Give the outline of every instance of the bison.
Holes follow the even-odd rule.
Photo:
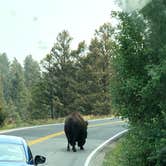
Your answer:
[[[65,120],[64,129],[67,139],[68,143],[67,147],[67,151],[70,151],[70,144],[72,147],[73,152],[76,152],[76,148],[75,147],[77,141],[78,147],[80,147],[80,150],[84,150],[83,145],[85,144],[87,136],[87,130],[88,122],[83,119],[81,115],[77,112],[74,112],[70,114]]]

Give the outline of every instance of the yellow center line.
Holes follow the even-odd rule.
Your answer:
[[[90,129],[92,127],[96,127],[103,126],[111,124],[117,124],[124,123],[124,121],[118,121],[114,122],[108,122],[99,124],[89,125]]]
[[[62,131],[52,134],[42,137],[39,138],[34,140],[28,141],[28,144],[29,146],[42,142],[51,138],[59,136],[64,134],[64,131]]]
[[[53,138],[64,134],[64,131],[62,131],[52,134],[42,137],[41,137],[37,139],[28,141],[28,144],[29,146],[42,142],[51,138]],[[108,122],[99,124],[89,125],[89,128],[94,127],[102,126],[111,124],[115,124],[124,123],[124,121],[117,121],[115,122]]]

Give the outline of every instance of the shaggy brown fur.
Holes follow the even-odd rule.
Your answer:
[[[88,122],[84,120],[80,114],[81,113],[75,112],[72,113],[66,118],[64,128],[65,133],[68,141],[67,150],[70,151],[70,145],[72,146],[72,150],[75,152],[76,152],[76,148],[75,147],[77,141],[78,145],[82,151],[84,149],[83,146],[85,144],[87,136],[87,128]]]

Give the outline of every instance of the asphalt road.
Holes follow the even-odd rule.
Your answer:
[[[102,119],[104,120],[90,121],[89,120],[88,135],[87,141],[84,147],[85,149],[86,150],[82,151],[78,149],[77,152],[67,152],[66,148],[67,146],[67,141],[63,131],[64,124],[59,124],[40,126],[33,128],[29,128],[13,131],[8,132],[3,134],[5,134],[19,136],[20,136],[27,140],[34,156],[38,154],[46,157],[47,161],[45,165],[50,166],[84,166],[85,161],[89,154],[102,143],[119,132],[124,130],[125,128],[126,130],[126,123],[121,121],[120,119]]]

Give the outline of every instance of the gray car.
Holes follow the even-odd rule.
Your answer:
[[[12,136],[6,135],[0,135],[0,166],[36,166],[39,164],[45,163],[46,159],[45,157],[41,156],[38,155],[33,158],[33,156],[29,147],[25,140],[21,137]]]

